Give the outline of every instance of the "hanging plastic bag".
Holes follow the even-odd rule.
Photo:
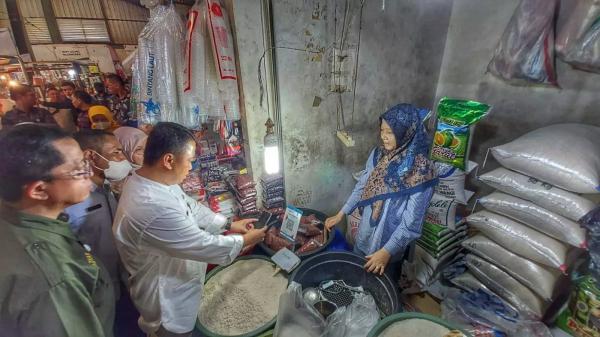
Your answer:
[[[224,119],[229,120],[240,120],[239,92],[238,89],[235,53],[233,39],[227,12],[219,0],[207,0],[206,2],[208,17],[208,29],[211,39],[219,90],[222,99],[224,110]]]
[[[158,6],[151,11],[150,19],[140,34],[138,41],[138,65],[137,70],[141,79],[138,102],[142,105],[141,118],[143,124],[155,124],[160,121],[181,122],[180,100],[183,84],[181,80],[183,57],[182,53],[184,37],[184,30],[183,23],[174,6]]]
[[[493,58],[488,66],[488,71],[506,81],[557,85],[554,61],[554,28],[558,4],[558,0],[522,0],[512,17],[497,47]]]
[[[579,69],[596,72],[600,72],[600,0],[580,0],[562,28],[557,35],[556,48],[558,56],[564,61]]]
[[[372,328],[376,325],[379,320],[379,314],[377,306],[373,297],[368,294],[360,294],[354,297],[353,303],[348,306],[337,309],[333,314],[328,317],[327,324],[323,337],[363,337],[368,335]]]
[[[186,127],[196,129],[200,127],[202,123],[206,122],[208,118],[208,108],[206,100],[206,62],[212,62],[212,59],[207,59],[207,48],[211,49],[207,30],[206,11],[206,6],[203,1],[197,1],[190,10],[188,15],[186,39],[185,44],[185,60],[183,74],[182,110],[183,116],[182,121]]]
[[[302,295],[302,288],[300,284],[292,282],[285,293],[280,296],[278,315],[274,333],[274,337],[287,337],[291,336],[298,337],[320,337],[322,332],[325,328],[325,321],[317,310],[312,306],[306,303]]]
[[[487,290],[481,289],[466,292],[456,289],[450,289],[442,303],[442,318],[453,323],[458,325],[475,337],[553,337],[550,331],[543,323],[536,321],[530,321],[523,318],[515,309],[500,298]]]
[[[470,146],[471,125],[475,124],[489,112],[491,108],[490,106],[479,102],[453,99],[445,97],[439,101],[437,112],[438,114],[438,120],[434,140],[431,151],[431,159],[444,163],[450,164],[464,171],[466,168]]]

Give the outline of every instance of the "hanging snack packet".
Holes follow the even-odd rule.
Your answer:
[[[438,107],[438,120],[431,153],[431,159],[437,161],[450,164],[464,171],[468,160],[468,154],[470,146],[470,137],[471,131],[470,126],[476,123],[490,111],[491,106],[474,101],[452,99],[445,97],[440,100]]]

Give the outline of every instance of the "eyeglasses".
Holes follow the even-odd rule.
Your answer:
[[[70,172],[63,174],[52,176],[52,175],[48,177],[47,181],[56,180],[81,180],[86,179],[94,175],[91,167],[91,163],[86,159],[84,159],[81,164],[81,166],[74,170]]]

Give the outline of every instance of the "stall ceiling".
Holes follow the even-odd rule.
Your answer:
[[[62,17],[69,18],[103,18],[101,5],[99,0],[52,0],[52,6],[56,17],[58,18]]]
[[[5,0],[0,0],[0,28],[8,28],[10,27],[10,23],[7,9]]]
[[[57,19],[59,29],[63,42],[87,42],[91,43],[106,42],[110,42],[110,38],[108,32],[105,21],[103,20],[75,19]]]

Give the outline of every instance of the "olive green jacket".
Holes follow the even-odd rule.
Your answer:
[[[0,336],[23,337],[111,337],[114,319],[114,294],[108,273],[81,244],[71,232],[67,223],[57,220],[18,212],[0,204]]]

